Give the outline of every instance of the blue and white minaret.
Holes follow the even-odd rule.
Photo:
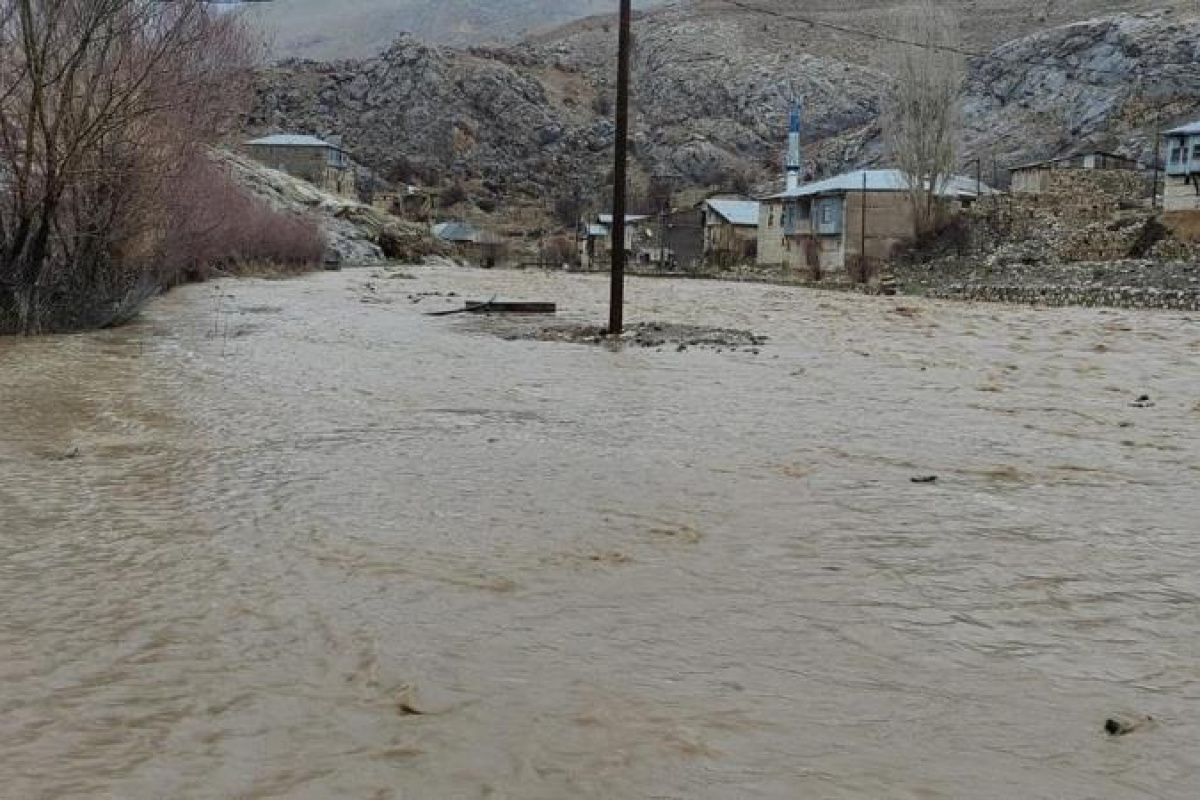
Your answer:
[[[801,107],[799,101],[794,101],[791,113],[789,126],[788,147],[786,162],[786,191],[792,191],[798,188],[800,184],[802,168],[801,134],[802,126]]]

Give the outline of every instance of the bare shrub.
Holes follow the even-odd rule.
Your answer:
[[[202,280],[215,274],[244,272],[250,266],[272,265],[279,272],[299,271],[319,265],[324,257],[325,243],[315,219],[278,211],[234,182],[221,166],[205,158],[196,158],[178,177],[170,193],[171,216],[176,222],[163,238],[160,250],[160,261],[170,265],[178,280]]]
[[[439,194],[438,201],[441,208],[449,208],[459,204],[465,202],[469,199],[469,195],[465,187],[460,182],[454,182],[442,189]]]
[[[177,223],[167,198],[170,185],[205,146],[231,130],[247,95],[255,48],[238,19],[215,13],[201,0],[0,0],[0,330],[30,332],[106,324],[115,310],[153,293],[153,287],[171,278],[172,266],[159,260],[163,238]]]
[[[542,263],[555,267],[575,264],[578,258],[576,243],[571,237],[559,235],[551,237],[543,242],[539,255],[539,259]]]

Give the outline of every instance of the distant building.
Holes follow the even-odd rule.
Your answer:
[[[1113,193],[1128,193],[1135,197],[1139,190],[1142,166],[1137,160],[1099,150],[1082,152],[1067,156],[1024,164],[1012,168],[1012,193],[1017,194],[1037,194],[1070,193],[1082,190],[1097,189]],[[1080,170],[1095,173],[1119,173],[1116,175],[1102,175],[1096,174],[1080,177]]]
[[[876,265],[890,257],[896,245],[912,238],[914,227],[914,218],[905,174],[896,168],[855,171],[800,186],[760,200],[757,261],[760,265],[782,267],[811,273],[815,278],[830,276],[850,277],[850,267]],[[973,202],[977,195],[977,184],[974,178],[951,176],[935,193],[951,213]],[[991,192],[989,188],[980,186],[978,191]]]
[[[612,214],[600,214],[594,221],[581,228],[579,238],[579,259],[581,267],[586,270],[602,270],[608,268],[613,248],[612,227],[615,220]],[[653,230],[654,220],[647,215],[626,215],[625,220],[624,244],[627,255],[636,259],[645,248],[653,247],[655,243]]]
[[[709,263],[725,266],[754,261],[757,254],[760,205],[758,201],[742,199],[712,198],[701,202],[702,220],[704,235],[704,257]]]
[[[494,233],[481,230],[463,221],[452,221],[432,225],[431,230],[435,238],[449,245],[456,256],[470,263],[483,268],[491,268],[501,266],[508,260],[510,249],[506,240]]]
[[[1165,169],[1165,181],[1163,191],[1163,207],[1165,211],[1200,211],[1200,120],[1169,131],[1165,134],[1167,158]]]
[[[268,136],[245,143],[245,149],[251,157],[269,167],[279,170],[308,182],[327,192],[350,198],[356,198],[356,180],[353,162],[349,154],[339,146],[312,136],[283,134]]]
[[[372,198],[372,205],[381,211],[406,220],[417,222],[428,222],[433,215],[434,195],[431,190],[409,185],[401,187],[394,191],[376,191]]]

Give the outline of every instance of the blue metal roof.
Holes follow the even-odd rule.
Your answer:
[[[434,225],[432,229],[435,236],[445,241],[458,242],[476,242],[479,237],[479,232],[465,223],[459,222],[448,222]]]
[[[878,170],[857,170],[816,182],[801,185],[795,189],[763,198],[768,200],[810,197],[827,194],[843,194],[856,191],[883,192],[908,191],[909,181],[902,171],[895,169]],[[937,194],[944,197],[971,196],[976,195],[976,179],[963,176],[951,176],[944,181]],[[983,184],[982,193],[987,194],[994,191]]]
[[[268,136],[248,142],[249,146],[279,146],[302,147],[314,147],[332,149],[341,149],[340,147],[313,136],[307,135],[279,134]]]
[[[759,211],[760,205],[758,201],[722,199],[711,199],[704,202],[707,206],[733,225],[738,226],[757,227],[759,223]]]
[[[1200,135],[1200,119],[1180,127],[1167,131],[1165,135]]]

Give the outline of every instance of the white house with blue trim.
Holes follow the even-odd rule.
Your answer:
[[[1165,178],[1163,193],[1163,208],[1167,211],[1183,211],[1200,210],[1200,120],[1165,132],[1166,155]]]

